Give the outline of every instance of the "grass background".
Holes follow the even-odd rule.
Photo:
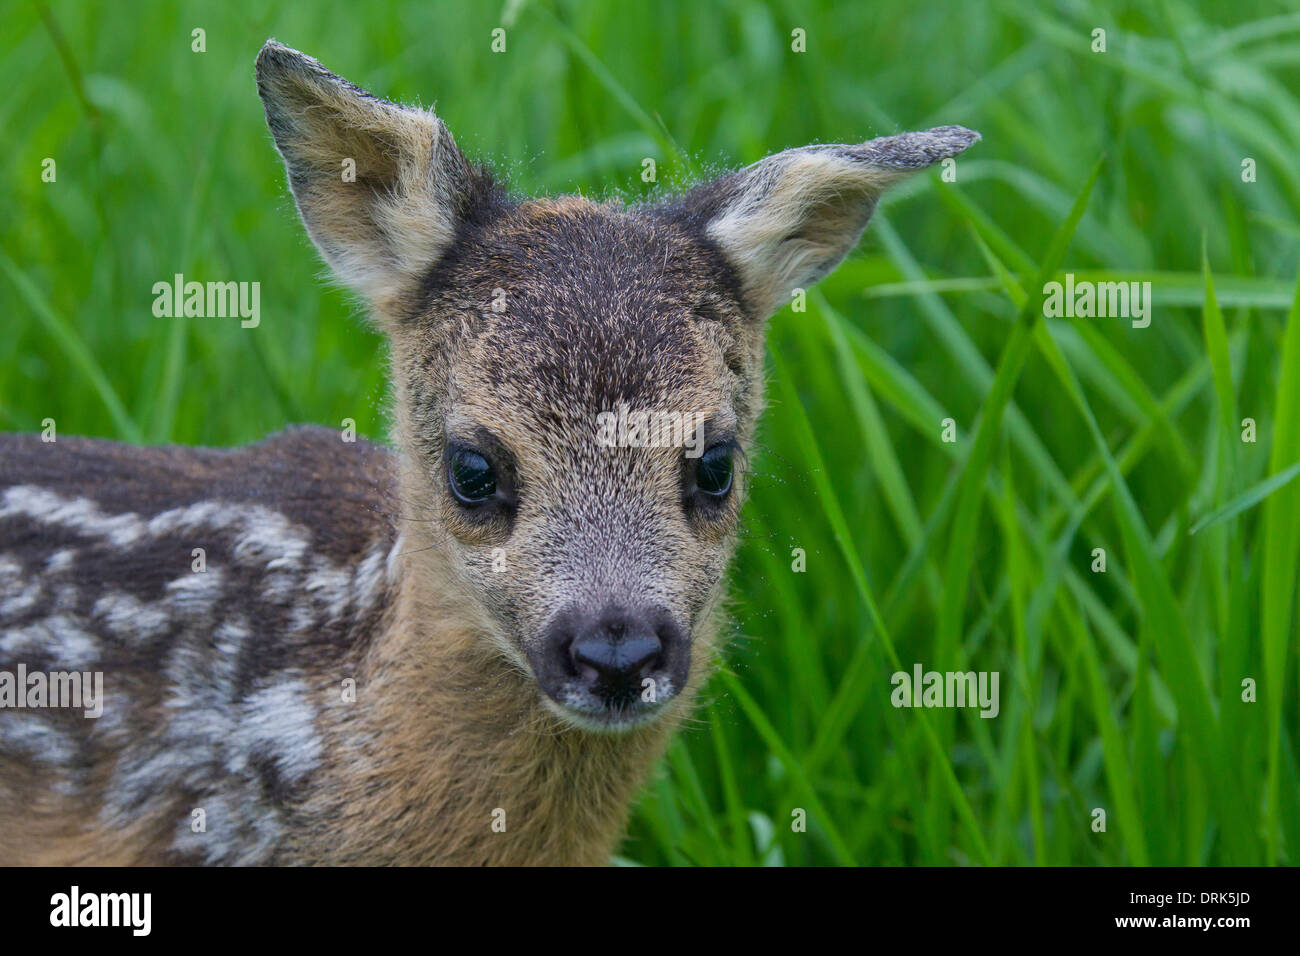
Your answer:
[[[985,140],[960,160],[956,184],[924,175],[889,196],[850,262],[811,293],[806,313],[780,312],[770,325],[770,400],[735,578],[737,639],[694,727],[679,738],[641,798],[619,859],[643,864],[1300,863],[1296,649],[1300,482],[1282,483],[1300,456],[1300,314],[1293,310],[1300,231],[1300,18],[1283,3],[755,2],[529,3],[101,3],[8,1],[0,43],[0,316],[0,430],[37,430],[51,416],[61,432],[148,442],[243,444],[292,423],[355,420],[365,435],[385,434],[384,349],[345,294],[316,281],[322,269],[294,213],[252,84],[258,45],[273,35],[382,96],[434,105],[468,151],[507,173],[517,191],[651,197],[695,176],[813,141],[844,142],[951,122],[980,129]],[[1151,280],[1155,314],[1147,330],[1119,320],[1042,320],[1043,278],[1068,269],[1081,278]],[[893,709],[889,674],[913,666],[1000,672],[1001,715]],[[151,285],[179,272],[192,279],[261,281],[262,327],[245,332],[235,320],[153,318]],[[490,30],[505,24],[507,52],[490,53]],[[640,181],[643,157],[659,162],[659,183]],[[41,182],[43,158],[57,160],[57,183]],[[1107,52],[1091,52],[1093,28],[1107,30]],[[807,53],[791,52],[792,29],[806,30]],[[191,52],[193,28],[205,28],[207,53]],[[956,421],[958,442],[941,442],[942,419]],[[1241,419],[1256,421],[1258,441],[1242,442]],[[1241,181],[1242,158],[1256,160],[1257,181]],[[1106,549],[1107,572],[1092,572],[1093,548]],[[807,811],[807,833],[791,830],[794,808]],[[792,548],[806,550],[806,572],[792,572]],[[1257,682],[1257,702],[1242,702],[1244,678]],[[1092,830],[1094,807],[1107,810],[1106,832]]]

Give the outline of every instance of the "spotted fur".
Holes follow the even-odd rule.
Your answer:
[[[977,137],[955,126],[847,146],[793,149],[660,204],[629,207],[577,198],[517,199],[464,157],[434,114],[385,102],[332,75],[313,59],[270,41],[258,57],[256,79],[306,229],[341,279],[363,296],[391,342],[395,451],[316,428],[297,428],[241,450],[138,448],[87,440],[0,436],[0,666],[103,671],[105,711],[97,721],[63,710],[0,710],[0,863],[413,864],[604,863],[616,845],[634,792],[690,707],[718,649],[725,569],[733,547],[745,477],[727,501],[703,509],[684,497],[682,448],[605,447],[597,441],[596,415],[619,406],[703,416],[708,432],[749,449],[762,404],[763,322],[795,288],[824,276],[854,247],[882,190],[904,173],[958,153]],[[690,637],[688,677],[662,688],[657,718],[612,733],[595,729],[539,689],[532,662],[545,630],[574,609],[651,601]],[[510,513],[471,513],[453,499],[445,477],[449,442],[491,447],[518,494]],[[340,176],[346,160],[355,162],[355,182]]]

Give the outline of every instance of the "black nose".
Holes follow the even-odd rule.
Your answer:
[[[635,637],[624,640],[609,640],[605,634],[593,634],[574,641],[570,648],[571,659],[578,668],[590,668],[601,679],[607,681],[620,681],[637,678],[648,672],[658,660],[662,649],[660,640],[653,635]]]
[[[612,603],[592,609],[575,604],[565,608],[550,621],[539,640],[527,643],[525,650],[541,689],[562,708],[613,725],[672,700],[685,689],[689,675],[691,637],[667,607],[652,605],[629,605]]]
[[[572,668],[579,680],[608,704],[627,703],[641,695],[644,680],[652,675],[662,663],[665,648],[658,632],[658,623],[652,615],[621,611],[611,611],[579,624],[567,651]]]

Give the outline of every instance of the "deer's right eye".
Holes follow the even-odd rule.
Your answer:
[[[492,466],[483,455],[470,449],[458,448],[451,451],[448,457],[448,479],[452,493],[461,503],[469,505],[484,503],[495,495],[497,487],[496,475]]]

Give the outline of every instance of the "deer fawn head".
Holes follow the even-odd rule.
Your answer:
[[[423,506],[436,539],[487,622],[495,648],[532,677],[544,704],[570,726],[618,730],[651,721],[690,695],[706,670],[746,482],[745,463],[762,403],[764,322],[794,291],[824,277],[854,248],[883,190],[909,173],[961,152],[979,136],[956,126],[854,144],[789,149],[661,203],[630,208],[573,197],[516,200],[461,154],[444,124],[433,113],[376,99],[299,53],[270,40],[257,58],[258,88],[302,218],[317,247],[340,279],[364,297],[391,344],[398,444],[407,470],[404,507]]]

